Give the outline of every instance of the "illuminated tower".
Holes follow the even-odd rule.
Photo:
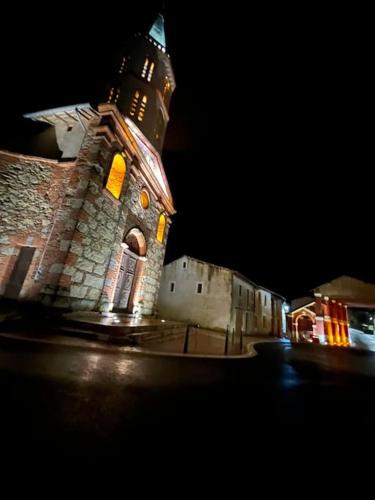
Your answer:
[[[155,148],[159,153],[162,149],[167,126],[169,119],[169,107],[171,96],[175,88],[175,81],[170,58],[166,51],[166,42],[163,16],[159,14],[147,35],[138,34],[126,43],[117,75],[109,91],[108,102],[115,103],[122,114],[132,120]]]

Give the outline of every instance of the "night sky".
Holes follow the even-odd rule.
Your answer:
[[[170,111],[171,117],[163,159],[177,209],[167,247],[167,262],[184,254],[236,269],[255,281],[291,298],[341,274],[347,274],[375,283],[373,260],[373,186],[371,171],[373,167],[373,60],[366,12],[320,7],[316,3],[302,7],[245,7],[243,2],[231,1],[226,8],[216,3],[210,8],[201,1],[168,2],[165,10],[167,42],[175,72],[177,85]],[[125,2],[93,7],[90,12],[79,12],[75,2],[65,2],[50,8],[22,7],[23,16],[20,20],[17,5],[1,16],[8,29],[0,33],[2,103],[1,144],[17,147],[14,130],[28,130],[17,119],[22,113],[88,101],[97,102],[111,74],[116,56],[126,35],[139,30],[147,32],[162,2]]]

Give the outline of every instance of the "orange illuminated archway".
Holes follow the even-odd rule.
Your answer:
[[[164,214],[161,214],[159,218],[159,221],[157,231],[157,241],[160,241],[158,242],[163,243],[165,234],[166,222],[166,218]]]
[[[106,185],[106,189],[117,199],[121,198],[120,197],[126,173],[126,164],[124,156],[120,153],[116,153],[113,158],[109,174]]]
[[[299,321],[302,319],[306,318],[311,322],[311,326],[312,330],[310,331],[313,331],[313,327],[316,323],[316,315],[311,311],[307,309],[303,309],[300,314],[295,317],[293,321],[295,330],[295,337],[298,342],[300,339],[300,334]]]

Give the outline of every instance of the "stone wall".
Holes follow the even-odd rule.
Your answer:
[[[156,238],[157,229],[160,215],[163,210],[161,206],[152,193],[148,192],[150,196],[150,204],[148,209],[143,209],[139,201],[141,191],[144,187],[143,181],[139,178],[132,180],[127,196],[127,205],[129,212],[127,222],[125,227],[124,236],[134,227],[139,227],[143,233],[145,237],[147,245],[147,257],[144,266],[143,274],[137,294],[138,310],[141,314],[152,314],[155,310],[162,272],[169,227],[169,223],[167,226],[163,243],[158,242]]]
[[[44,302],[60,307],[86,310],[98,308],[104,285],[105,279],[116,237],[116,231],[121,222],[121,202],[111,197],[104,188],[105,166],[109,155],[109,151],[100,152],[101,141],[96,139],[94,126],[95,121],[89,129],[86,135],[76,162],[76,178],[74,183],[67,194],[66,207],[74,206],[75,212],[66,223],[66,229],[72,232],[59,244],[66,249],[66,260],[59,271],[60,275],[57,283],[49,283],[44,289]]]
[[[235,274],[233,276],[232,300],[231,311],[231,319],[230,330],[234,329],[238,334],[241,330],[249,335],[254,332],[255,326],[255,316],[254,311],[255,307],[256,288],[248,281]]]
[[[147,253],[142,276],[140,277],[134,302],[138,304],[137,311],[142,314],[153,314],[163,263],[167,233],[163,245],[156,241],[156,231],[162,207],[149,190],[150,204],[148,209],[143,209],[139,201],[140,193],[144,186],[131,157],[127,152],[127,172],[120,200],[116,200],[105,188],[106,179],[109,172],[112,157],[116,150],[109,148],[96,139],[94,134],[88,134],[83,145],[76,167],[83,175],[87,188],[83,194],[73,190],[71,203],[78,207],[78,214],[70,220],[75,227],[70,239],[64,240],[63,244],[67,249],[66,263],[60,270],[61,274],[57,287],[49,285],[44,289],[45,301],[60,307],[66,307],[83,310],[99,309],[108,310],[113,300],[123,251],[121,245],[129,231],[135,227],[139,228],[145,236],[147,247]]]
[[[0,151],[0,272],[0,294],[4,293],[5,288],[13,269],[22,246],[32,246],[36,248],[31,266],[25,280],[21,296],[26,298],[34,296],[38,293],[43,285],[41,277],[41,266],[45,264],[51,246],[55,240],[51,234],[61,230],[60,214],[66,188],[74,167],[73,163],[59,163],[55,161]],[[53,265],[63,261],[65,253],[57,250],[53,258]]]
[[[129,231],[136,227],[144,234],[147,250],[133,300],[138,313],[150,315],[154,312],[162,269],[170,220],[167,225],[164,242],[160,243],[155,239],[160,215],[165,210],[154,193],[147,190],[150,197],[149,209],[143,209],[140,203],[140,193],[145,184],[130,152],[130,146],[116,141],[110,143],[97,133],[101,118],[94,118],[88,126],[77,159],[73,162],[59,162],[0,152],[0,195],[2,202],[0,245],[0,293],[3,293],[12,271],[21,245],[36,246],[36,251],[22,290],[22,297],[33,299],[40,297],[45,304],[60,307],[84,310],[108,310],[113,300],[123,250],[121,245]],[[105,187],[113,155],[120,150],[126,155],[127,170],[120,200],[115,199]]]

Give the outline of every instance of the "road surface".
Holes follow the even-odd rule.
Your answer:
[[[255,455],[268,466],[284,457],[287,450],[296,458],[302,449],[320,447],[325,443],[340,447],[359,436],[370,435],[375,424],[375,354],[303,345],[292,347],[288,344],[257,344],[258,356],[251,359],[228,360],[180,358],[175,357],[125,354],[116,348],[110,351],[93,344],[85,346],[31,341],[0,336],[0,388],[2,401],[0,416],[0,437],[3,450],[31,458],[37,453],[47,461],[56,457],[88,461],[93,463],[123,460],[130,457],[138,464],[156,460],[161,450],[169,450],[171,460],[184,450],[195,453],[196,458],[212,459],[213,455],[232,462],[234,450],[241,448],[249,458]]]

